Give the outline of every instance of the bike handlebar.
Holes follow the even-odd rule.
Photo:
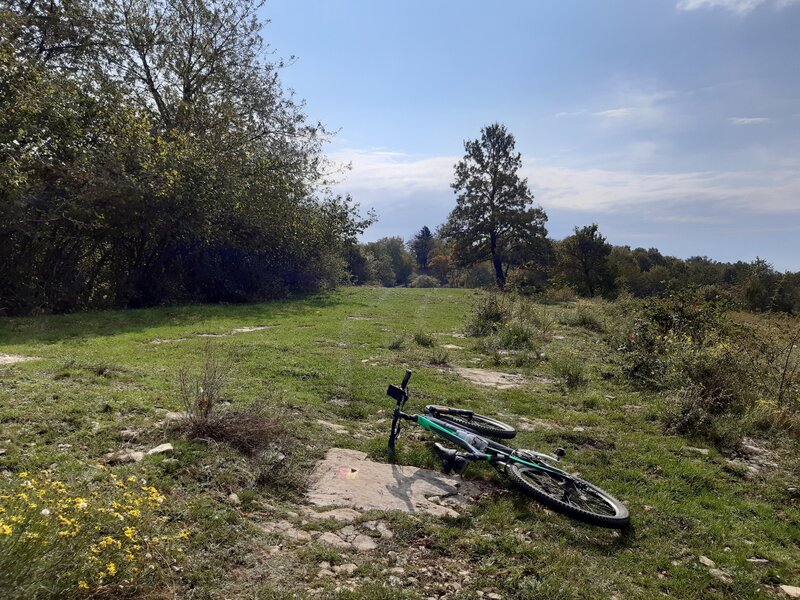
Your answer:
[[[407,369],[403,380],[401,384],[401,389],[405,390],[413,372],[409,369]]]

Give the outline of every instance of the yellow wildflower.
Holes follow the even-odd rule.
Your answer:
[[[124,529],[124,533],[125,537],[126,537],[132,541],[135,540],[135,529],[131,527],[125,527]]]
[[[5,535],[11,535],[13,531],[12,527],[4,522],[0,521],[0,536]]]
[[[110,576],[112,576],[116,574],[117,570],[115,563],[111,562],[109,562],[106,567],[106,573]]]
[[[85,580],[81,580],[78,584],[79,588],[84,589],[89,589],[89,584]]]

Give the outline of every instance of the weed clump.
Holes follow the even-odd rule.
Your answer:
[[[389,344],[388,348],[392,350],[399,350],[403,348],[406,342],[405,337],[401,336],[395,336]]]
[[[437,288],[441,285],[438,279],[428,275],[424,274],[420,274],[414,278],[411,283],[411,287],[418,288]]]
[[[585,385],[587,381],[584,364],[578,357],[571,355],[564,355],[551,359],[551,365],[554,373],[563,383],[566,388],[571,391]]]
[[[446,350],[442,349],[435,349],[431,357],[431,361],[430,361],[432,365],[440,366],[447,365],[449,361],[449,354]]]
[[[483,337],[491,334],[499,330],[511,317],[511,311],[510,302],[503,296],[499,294],[490,294],[482,297],[475,305],[471,316],[465,327],[465,334],[471,337]]]
[[[424,347],[433,347],[435,342],[434,338],[429,334],[423,331],[419,331],[414,334],[414,340],[417,345]]]
[[[211,440],[226,443],[246,455],[253,456],[270,447],[285,434],[285,426],[271,412],[271,403],[269,397],[253,401],[241,407],[217,410],[222,398],[222,391],[231,370],[230,365],[222,363],[209,343],[204,347],[202,363],[198,371],[193,372],[187,367],[182,368],[179,373],[181,399],[187,414],[186,425],[190,437]]]

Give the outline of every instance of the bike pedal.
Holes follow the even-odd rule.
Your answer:
[[[458,463],[459,458],[457,454],[456,450],[446,448],[437,442],[433,445],[442,463],[442,467],[444,474],[450,474]]]

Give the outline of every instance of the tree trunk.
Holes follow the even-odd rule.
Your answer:
[[[504,289],[506,279],[502,267],[502,262],[497,253],[497,243],[495,235],[491,235],[490,239],[492,260],[495,272],[497,284],[500,290]]]

